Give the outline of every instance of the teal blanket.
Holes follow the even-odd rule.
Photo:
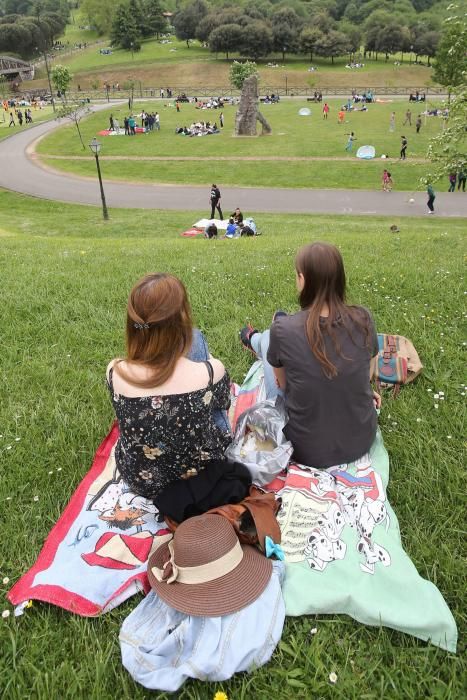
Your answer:
[[[430,582],[420,576],[408,555],[403,550],[397,518],[386,496],[389,474],[389,459],[379,430],[369,453],[354,463],[321,470],[290,464],[287,473],[276,478],[268,487],[283,498],[278,517],[282,535],[282,546],[286,559],[286,576],[283,590],[288,616],[344,613],[367,625],[388,627],[407,633],[452,652],[456,652],[457,636],[456,623],[439,590]],[[254,364],[241,391],[248,395],[251,405],[255,385],[261,385],[261,369]]]
[[[386,497],[390,462],[379,431],[369,454],[355,463],[319,471],[291,465],[280,493],[284,501],[279,516],[282,534],[282,543],[287,563],[284,593],[287,614],[293,616],[306,614],[345,613],[362,623],[375,626],[383,625],[416,636],[452,652],[456,652],[457,634],[456,623],[439,590],[430,582],[422,578],[402,547],[397,518]]]

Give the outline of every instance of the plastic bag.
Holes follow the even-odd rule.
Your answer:
[[[284,402],[279,400],[275,402],[267,400],[256,404],[242,413],[239,417],[236,426],[233,441],[226,451],[227,460],[243,463],[249,470],[254,484],[262,486],[267,484],[287,466],[293,450],[292,444],[285,437],[282,431],[286,421]]]

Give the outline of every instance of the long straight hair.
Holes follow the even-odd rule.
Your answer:
[[[126,372],[117,363],[116,368],[119,374],[128,382],[137,386],[147,388],[156,387],[167,381],[172,375],[179,359],[187,353],[191,345],[193,328],[190,307],[185,286],[177,277],[164,273],[155,273],[147,275],[137,282],[130,293],[127,308],[126,333],[127,361],[151,370],[149,377],[144,380],[135,379]]]
[[[344,326],[352,339],[352,327],[357,326],[365,335],[365,343],[369,345],[369,324],[364,322],[361,312],[355,307],[346,304],[346,279],[343,260],[339,250],[335,246],[325,243],[317,242],[303,247],[298,251],[295,262],[296,271],[304,276],[304,285],[299,297],[300,308],[308,310],[306,329],[307,340],[313,353],[319,362],[325,375],[329,378],[337,377],[338,371],[327,355],[325,344],[325,335],[329,336],[337,354],[343,357],[335,330],[337,325]],[[320,318],[321,309],[326,305],[330,311],[327,318]]]

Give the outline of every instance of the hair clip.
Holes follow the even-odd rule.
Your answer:
[[[150,323],[144,322],[145,323],[134,322],[134,324],[133,324],[136,329],[146,329],[150,327],[149,324]]]

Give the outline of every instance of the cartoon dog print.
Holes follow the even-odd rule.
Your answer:
[[[331,541],[320,528],[314,528],[312,532],[308,538],[308,542],[305,548],[304,553],[310,567],[319,571],[323,571],[330,562],[344,559],[346,551],[346,544],[339,540],[335,541]]]

